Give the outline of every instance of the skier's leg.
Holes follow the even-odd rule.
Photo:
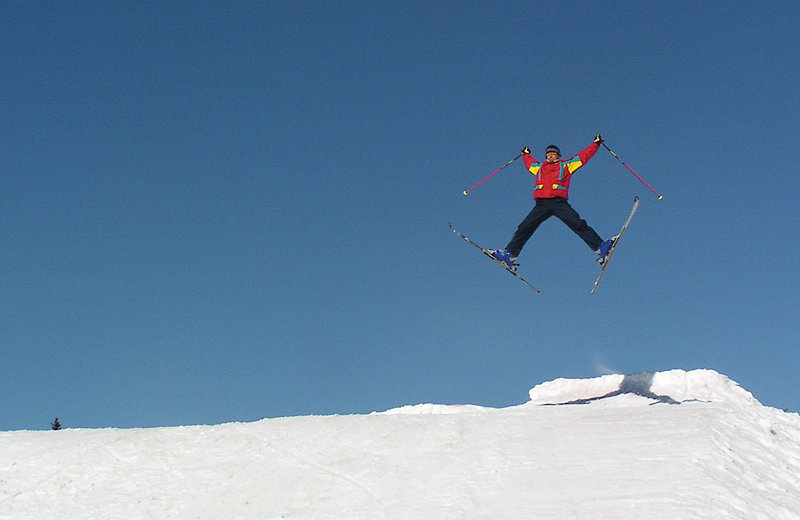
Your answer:
[[[526,243],[541,223],[548,219],[553,214],[543,204],[537,201],[535,206],[522,222],[521,222],[505,249],[510,252],[513,257],[517,257]]]
[[[554,214],[574,232],[595,252],[604,240],[597,234],[595,230],[588,225],[571,206],[565,199],[554,208]]]

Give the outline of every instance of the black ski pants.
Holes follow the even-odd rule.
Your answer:
[[[599,247],[603,240],[579,215],[564,198],[544,198],[537,199],[534,208],[520,224],[505,249],[516,257],[541,223],[553,216],[557,217],[582,239],[593,251]]]

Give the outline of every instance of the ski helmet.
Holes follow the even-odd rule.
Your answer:
[[[547,146],[546,150],[545,151],[545,156],[549,153],[554,152],[561,156],[561,153],[559,148],[555,145],[550,144],[552,145]]]

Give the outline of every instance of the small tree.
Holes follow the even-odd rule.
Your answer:
[[[51,428],[56,431],[61,429],[63,427],[62,426],[59,421],[59,419],[57,416],[54,421],[51,424]]]

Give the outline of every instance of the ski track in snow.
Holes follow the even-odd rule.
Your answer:
[[[532,388],[527,403],[503,409],[466,405],[419,404],[365,415],[276,418],[246,424],[122,430],[116,429],[0,432],[0,518],[6,520],[57,517],[73,519],[404,519],[670,519],[733,519],[796,520],[800,518],[800,416],[763,406],[736,383],[711,370],[679,371],[607,376],[584,380],[554,380]]]

